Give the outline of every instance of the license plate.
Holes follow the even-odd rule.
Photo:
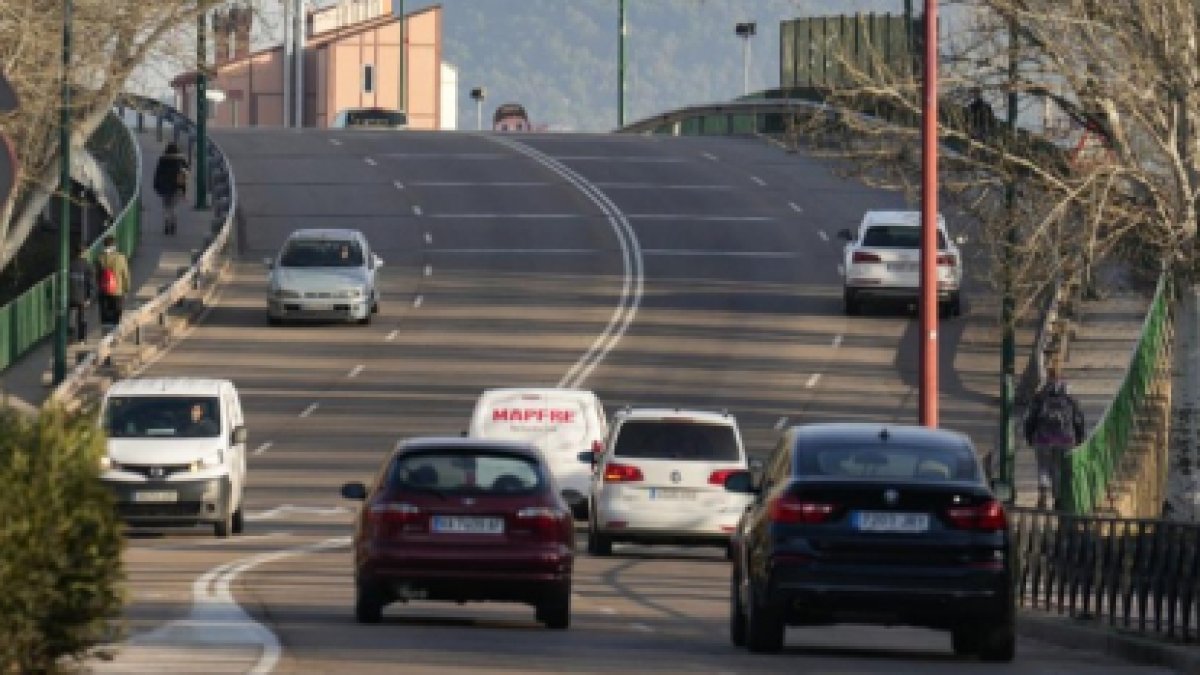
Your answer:
[[[504,530],[504,522],[502,518],[458,516],[433,516],[431,523],[432,532],[441,533],[486,534],[502,534]]]
[[[649,495],[651,500],[672,500],[693,501],[697,498],[695,491],[683,488],[649,488]]]
[[[889,272],[906,273],[917,272],[919,265],[915,262],[888,262],[886,268]]]
[[[144,503],[155,503],[174,502],[178,501],[178,495],[176,491],[141,491],[133,493],[133,502]]]
[[[905,533],[924,532],[929,529],[929,515],[918,513],[870,512],[856,512],[854,519],[855,526],[860,531],[883,532],[901,532]]]

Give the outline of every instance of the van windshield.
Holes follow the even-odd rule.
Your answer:
[[[733,428],[727,425],[680,421],[631,421],[621,425],[617,436],[614,453],[617,457],[648,459],[669,459],[707,461],[736,461],[740,459],[736,437]]]
[[[215,397],[184,397],[117,396],[107,399],[103,420],[108,435],[113,438],[208,438],[220,436],[221,427],[219,400]]]

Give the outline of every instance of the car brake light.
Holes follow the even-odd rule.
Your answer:
[[[768,515],[771,522],[779,524],[818,524],[826,522],[831,519],[837,508],[834,504],[801,499],[794,495],[784,494],[771,499],[768,506]]]
[[[877,263],[882,262],[881,257],[876,253],[861,251],[855,251],[852,256],[852,263]]]
[[[519,510],[516,515],[517,519],[521,521],[521,525],[528,525],[539,539],[554,541],[562,538],[562,521],[566,513],[554,507],[526,507]]]
[[[711,472],[708,481],[709,484],[723,487],[729,476],[739,473],[743,473],[745,469],[722,469]]]
[[[635,466],[610,463],[605,466],[604,477],[604,482],[633,482],[642,481],[644,477],[641,469]]]
[[[939,254],[937,257],[937,264],[941,266],[947,266],[954,267],[957,263],[956,257],[952,254]]]
[[[958,507],[951,507],[946,510],[946,515],[949,522],[953,527],[966,530],[993,532],[1007,530],[1007,519],[1005,511],[1001,503],[993,499],[976,506]]]
[[[425,530],[427,517],[418,506],[404,502],[378,502],[370,506],[367,510],[369,523],[375,528],[378,534],[383,527],[393,531],[397,529],[404,532],[413,532]]]

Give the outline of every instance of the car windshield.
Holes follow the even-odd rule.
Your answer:
[[[616,439],[614,455],[618,457],[649,459],[664,459],[710,461],[737,461],[740,457],[735,433],[731,426],[690,421],[640,421],[630,420],[621,425]]]
[[[220,408],[217,397],[190,397],[114,396],[107,400],[103,419],[108,435],[113,438],[207,438],[220,436]]]
[[[434,492],[441,494],[472,494],[495,495],[531,494],[542,490],[547,483],[539,462],[526,456],[484,449],[476,450],[467,448],[444,451],[419,452],[402,454],[395,461],[389,472],[388,484],[391,489],[401,491],[409,490]]]
[[[384,110],[349,110],[344,112],[344,126],[349,127],[390,128],[403,128],[407,121],[406,116],[403,112]]]
[[[964,448],[929,447],[889,445],[876,447],[843,446],[822,448],[799,453],[797,460],[797,475],[865,479],[947,481],[980,481],[978,464],[971,450]]]
[[[876,225],[868,228],[863,237],[863,246],[874,248],[919,248],[921,228],[907,225]],[[946,248],[946,240],[943,232],[938,230],[938,246],[941,250]]]
[[[280,260],[280,267],[362,267],[364,258],[358,242],[351,240],[304,239],[293,239],[288,242]]]

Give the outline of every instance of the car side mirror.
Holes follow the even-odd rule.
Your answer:
[[[596,459],[596,453],[593,451],[587,450],[589,451],[583,451],[578,453],[577,457],[580,462],[583,463],[594,466]]]
[[[367,494],[365,485],[360,482],[348,482],[343,485],[341,489],[341,496],[346,499],[357,500],[361,501],[366,499]]]
[[[248,432],[246,426],[239,426],[234,428],[231,435],[232,444],[237,445],[242,445],[246,443],[248,439]]]
[[[996,499],[1003,503],[1012,503],[1014,496],[1014,492],[1012,484],[998,479],[993,479],[990,484],[991,489]]]
[[[274,261],[271,257],[263,258],[263,262],[264,266],[268,269],[272,269],[274,266]]]
[[[384,260],[377,255],[372,254],[373,267],[379,268],[384,266]]]
[[[843,228],[837,233],[837,237],[848,242],[853,241],[854,237],[851,231],[847,228]]]
[[[731,473],[727,476],[724,482],[725,491],[741,494],[756,494],[757,492],[754,487],[752,475],[749,471],[739,471]]]

